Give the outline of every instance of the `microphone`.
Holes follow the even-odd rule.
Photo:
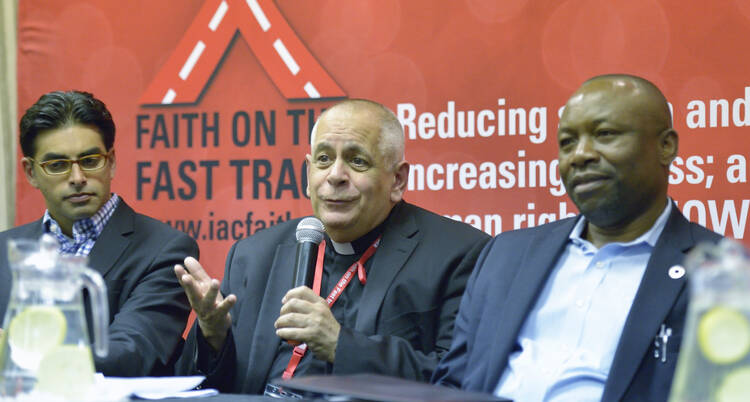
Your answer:
[[[295,287],[303,286],[312,287],[313,275],[318,251],[318,247],[324,236],[324,226],[321,221],[314,217],[306,217],[299,222],[296,229],[295,235],[297,243],[294,276],[293,282]]]

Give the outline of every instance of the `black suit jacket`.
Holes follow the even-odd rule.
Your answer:
[[[578,218],[570,218],[534,228],[504,233],[492,240],[483,251],[462,300],[451,350],[441,362],[433,378],[434,382],[460,387],[468,390],[493,393],[506,367],[520,331],[566,245],[570,234]],[[670,268],[683,262],[685,256],[698,242],[719,240],[719,235],[685,219],[674,204],[668,221],[653,251],[624,326],[604,390],[602,401],[663,401],[668,397],[682,336],[688,299],[685,276],[673,280],[667,272]],[[674,332],[667,344],[667,362],[654,358],[654,340],[663,323]]]
[[[88,265],[102,275],[107,287],[110,317],[109,334],[109,355],[105,358],[95,357],[96,370],[110,376],[139,376],[172,374],[175,353],[181,352],[182,336],[190,309],[187,299],[173,272],[174,265],[182,262],[185,256],[198,256],[198,246],[193,239],[161,222],[134,212],[122,199],[90,252]],[[39,220],[0,233],[0,314],[4,315],[7,308],[11,284],[11,274],[8,267],[6,242],[10,238],[28,238],[37,239],[43,234],[43,223]]]
[[[478,255],[489,236],[469,226],[437,215],[415,206],[402,202],[395,206],[385,225],[381,244],[374,256],[361,298],[355,328],[341,328],[333,368],[333,374],[348,374],[370,372],[421,380],[428,380],[439,359],[450,346],[453,324],[463,290]],[[223,295],[234,293],[239,299],[232,311],[232,327],[218,362],[212,368],[200,363],[208,353],[207,346],[200,351],[197,338],[198,326],[194,326],[188,338],[183,356],[177,367],[180,374],[202,372],[207,375],[206,386],[218,387],[222,392],[262,393],[281,339],[276,336],[273,324],[280,314],[282,296],[292,287],[296,245],[294,235],[298,219],[262,231],[235,244],[228,255],[222,289]]]

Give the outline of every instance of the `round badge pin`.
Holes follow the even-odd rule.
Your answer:
[[[685,274],[686,273],[685,268],[679,265],[675,265],[670,268],[668,272],[670,278],[674,279],[678,279],[682,278]]]

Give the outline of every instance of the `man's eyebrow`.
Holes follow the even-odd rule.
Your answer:
[[[69,155],[51,152],[48,152],[42,156],[41,160],[44,161],[59,159],[71,159]],[[79,153],[76,157],[81,157],[90,155],[95,154],[103,154],[104,152],[98,147],[93,147]]]
[[[358,143],[351,143],[345,145],[344,150],[346,152],[353,152],[362,154],[366,156],[371,156],[371,154],[369,150],[365,147]]]
[[[576,130],[564,125],[559,125],[557,131],[558,135],[563,134],[565,134],[574,133]]]
[[[106,152],[102,150],[98,147],[93,147],[79,153],[77,157],[89,156],[87,155],[98,154],[105,154]]]
[[[40,158],[40,160],[45,161],[49,160],[62,159],[68,159],[68,155],[53,153],[50,152],[45,154]]]
[[[332,145],[327,142],[323,141],[321,141],[316,144],[313,150],[313,152],[316,152],[321,150],[325,150],[332,149]]]

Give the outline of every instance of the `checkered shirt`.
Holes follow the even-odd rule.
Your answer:
[[[104,229],[104,227],[111,217],[120,200],[117,194],[112,194],[109,200],[91,217],[75,221],[72,228],[73,235],[72,239],[64,234],[58,224],[50,215],[48,210],[46,210],[42,221],[45,233],[50,233],[54,235],[60,244],[59,251],[64,254],[72,254],[80,256],[88,256],[96,241]]]

